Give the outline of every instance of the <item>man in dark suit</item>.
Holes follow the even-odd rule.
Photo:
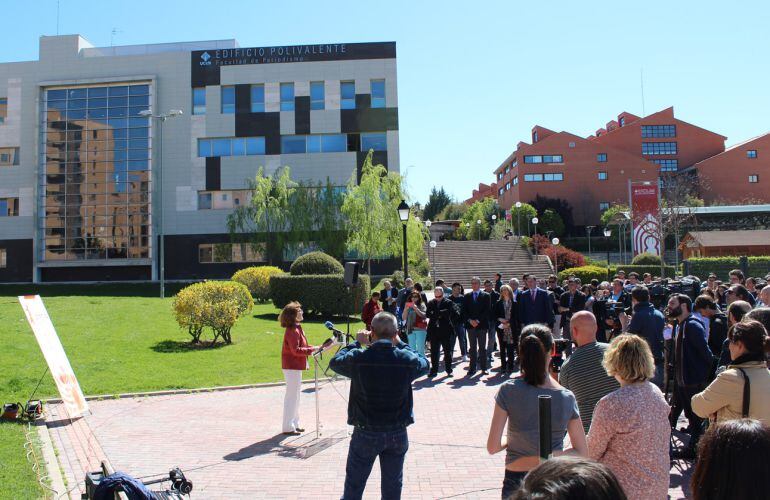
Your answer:
[[[552,329],[555,322],[553,306],[553,295],[546,290],[537,287],[537,277],[531,273],[526,280],[527,286],[527,290],[519,294],[518,299],[519,310],[522,326],[537,323],[547,324]]]
[[[689,422],[690,440],[685,449],[677,450],[673,453],[674,458],[694,459],[696,455],[696,447],[702,432],[703,420],[692,411],[691,400],[692,396],[700,392],[706,387],[712,364],[712,354],[708,347],[704,326],[699,320],[692,316],[692,301],[689,296],[682,294],[674,294],[668,299],[667,316],[675,322],[672,336],[674,340],[674,373],[675,377],[674,396],[670,417],[673,428],[683,410]]]
[[[499,289],[496,291],[491,280],[485,280],[484,285],[484,291],[490,295],[490,311],[488,323],[488,331],[486,351],[487,357],[487,365],[491,370],[493,359],[493,352],[495,351],[496,343],[496,330],[497,320],[494,313],[495,306],[500,297]]]
[[[380,293],[380,300],[382,303],[382,309],[392,314],[396,314],[397,309],[398,305],[398,290],[391,285],[390,281],[385,281],[383,290]]]
[[[570,327],[570,321],[573,314],[585,309],[586,297],[578,288],[578,283],[576,278],[568,278],[568,290],[559,296],[559,303],[558,308],[561,315],[561,324],[563,331],[563,338],[571,340]]]
[[[486,344],[488,328],[488,322],[491,309],[490,295],[480,289],[481,283],[479,277],[473,277],[471,281],[472,291],[465,295],[463,306],[463,316],[467,331],[469,342],[469,366],[468,377],[473,376],[480,365],[482,375],[487,375],[487,367]]]

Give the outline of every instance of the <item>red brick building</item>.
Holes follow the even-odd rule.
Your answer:
[[[693,167],[697,172],[701,186],[701,196],[707,204],[719,203],[724,204],[770,203],[770,133],[733,146],[722,152],[697,163]]]
[[[497,197],[498,184],[494,182],[490,185],[479,182],[478,188],[473,190],[471,197],[465,200],[464,203],[469,205],[481,200],[487,197]]]

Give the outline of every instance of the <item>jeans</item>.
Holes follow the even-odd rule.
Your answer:
[[[468,351],[467,339],[464,325],[459,324],[454,326],[454,335],[451,344],[451,351],[454,352],[455,338],[459,341],[460,349],[462,356],[466,356]]]
[[[480,324],[478,328],[470,328],[467,330],[469,343],[469,374],[473,374],[477,369],[477,365],[479,365],[481,370],[486,372],[487,366],[486,346],[487,336],[487,329],[486,325]]]
[[[424,356],[425,354],[425,345],[427,333],[426,330],[413,329],[411,333],[408,334],[409,346],[413,348],[416,352]]]
[[[673,402],[670,414],[670,420],[672,427],[676,427],[676,423],[683,410],[688,421],[690,438],[687,448],[693,450],[697,449],[697,445],[703,430],[704,419],[703,419],[693,412],[691,404],[691,398],[696,394],[702,391],[706,387],[696,386],[691,386],[681,387],[676,385],[674,389],[674,394]]]
[[[655,373],[651,382],[655,385],[662,390],[664,389],[664,380],[665,364],[663,360],[655,361]]]
[[[451,336],[447,335],[446,337],[437,338],[435,336],[430,340],[431,358],[431,366],[430,373],[437,374],[439,369],[441,349],[443,348],[444,356],[444,366],[445,370],[448,375],[452,373],[452,361]]]
[[[523,472],[506,470],[503,483],[502,494],[502,500],[510,500],[520,487],[527,473],[528,472]]]
[[[379,456],[381,475],[381,498],[385,500],[400,499],[403,480],[403,467],[405,456],[409,446],[408,437],[406,429],[386,432],[372,432],[355,428],[350,443],[347,461],[344,487],[343,500],[354,500],[361,499],[375,460]]]

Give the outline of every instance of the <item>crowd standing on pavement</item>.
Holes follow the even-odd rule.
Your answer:
[[[619,272],[609,281],[584,283],[573,275],[560,283],[555,275],[542,280],[531,274],[505,281],[499,272],[491,279],[471,278],[469,291],[460,282],[449,285],[438,279],[430,301],[419,284],[408,278],[401,290],[388,283],[367,302],[367,322],[373,330],[342,350],[330,363],[332,369],[352,379],[349,420],[356,428],[350,446],[345,498],[359,498],[376,455],[395,487],[383,485],[382,498],[400,498],[407,425],[413,422],[411,382],[420,376],[453,378],[458,364],[467,362],[463,379],[469,382],[501,378],[486,446],[489,453],[507,451],[502,486],[503,498],[530,498],[539,491],[568,491],[579,483],[596,489],[596,498],[666,499],[672,462],[698,460],[690,489],[695,499],[770,497],[770,376],[768,356],[770,349],[770,287],[766,280],[747,278],[738,270],[733,270],[727,285],[711,274],[705,281],[691,280],[689,288],[676,289],[650,275]],[[537,447],[538,395],[551,395],[552,459],[540,464]],[[381,351],[372,381],[357,367],[374,348]],[[382,415],[402,415],[397,422],[382,423]],[[687,427],[676,430],[681,413],[687,418]],[[683,436],[676,447],[671,431]],[[566,434],[572,447],[562,449]],[[364,454],[363,442],[373,446]],[[392,379],[398,387],[386,389]],[[453,356],[459,343],[459,357]]]

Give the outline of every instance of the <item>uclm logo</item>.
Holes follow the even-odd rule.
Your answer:
[[[211,57],[208,52],[205,52],[200,56],[202,60],[200,63],[201,66],[207,66],[211,65],[211,60],[210,62]]]

